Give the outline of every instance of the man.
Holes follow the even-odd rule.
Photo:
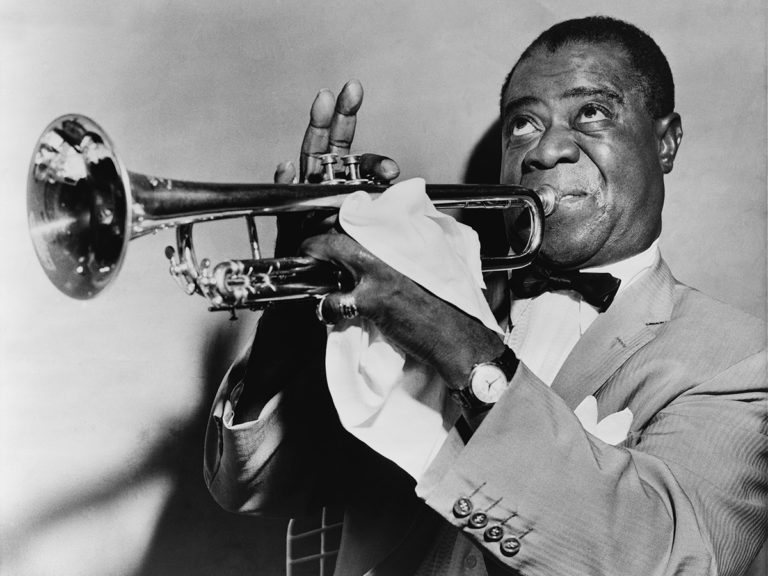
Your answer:
[[[342,265],[357,282],[351,293],[328,295],[318,312],[331,323],[354,312],[370,319],[396,345],[435,370],[464,412],[425,474],[415,480],[342,430],[322,379],[325,328],[315,320],[313,306],[299,305],[265,312],[247,360],[234,368],[217,396],[207,442],[206,477],[213,494],[224,507],[243,512],[300,515],[327,505],[343,505],[346,519],[336,574],[461,574],[484,568],[490,573],[555,574],[740,574],[765,540],[768,519],[768,428],[764,324],[677,283],[658,254],[665,175],[671,171],[682,136],[681,119],[674,111],[674,88],[666,59],[651,39],[631,25],[604,17],[563,22],[546,31],[526,50],[508,76],[502,92],[502,182],[554,190],[559,206],[549,219],[539,262],[555,291],[533,294],[529,286],[542,283],[522,273],[512,273],[513,301],[507,319],[509,349],[496,333],[396,272],[343,233],[327,233],[305,241],[303,252]],[[332,99],[326,92],[317,97],[302,151],[303,177],[314,172],[313,156],[333,145],[348,149],[361,96],[359,84],[347,84],[331,113]],[[590,305],[564,283],[584,280],[569,273],[577,270],[612,274],[621,280]],[[477,367],[504,373],[504,387],[487,398],[478,397]],[[294,222],[282,221],[278,250],[294,251],[302,234]],[[388,159],[368,157],[368,167],[380,176],[391,177],[395,169]],[[507,215],[511,243],[526,228],[518,213]],[[600,430],[618,420],[627,424],[618,436]],[[293,167],[280,166],[277,179],[293,179]]]

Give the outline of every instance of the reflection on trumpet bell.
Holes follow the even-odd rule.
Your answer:
[[[359,156],[343,157],[344,173],[336,172],[337,160],[331,154],[322,159],[325,171],[322,184],[237,184],[207,183],[157,178],[129,172],[121,163],[106,133],[93,121],[81,115],[65,115],[54,120],[45,130],[35,146],[28,177],[27,203],[30,232],[40,263],[55,286],[67,295],[81,299],[91,298],[105,288],[119,272],[130,240],[166,228],[176,228],[177,248],[167,250],[171,273],[188,293],[204,295],[213,309],[259,308],[275,300],[304,298],[340,289],[345,280],[336,268],[308,257],[260,259],[254,216],[317,210],[337,211],[348,194],[359,189],[375,195],[382,193],[388,185],[362,179],[358,172]],[[545,216],[555,210],[556,198],[551,189],[538,193],[518,186],[496,185],[426,185],[426,192],[437,208],[524,208],[530,213],[531,229],[527,245],[519,255],[482,260],[484,271],[507,270],[523,266],[534,260],[541,243]],[[191,231],[194,223],[239,216],[247,218],[252,260],[229,260],[214,267],[206,259],[197,264]]]
[[[35,250],[46,273],[55,285],[66,294],[78,298],[89,298],[104,288],[118,270],[125,252],[125,240],[131,225],[131,201],[125,183],[127,178],[112,151],[112,146],[99,128],[87,119],[72,115],[59,118],[44,131],[35,148],[28,176],[27,205],[30,230]]]

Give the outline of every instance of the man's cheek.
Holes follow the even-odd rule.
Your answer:
[[[516,149],[514,152],[508,151],[504,151],[502,155],[502,161],[500,177],[500,182],[503,184],[510,184],[519,185],[522,178],[522,165],[524,153]]]

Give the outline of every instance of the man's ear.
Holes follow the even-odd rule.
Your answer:
[[[681,121],[680,115],[674,112],[654,120],[655,129],[658,142],[658,151],[660,164],[664,174],[670,173],[673,167],[675,158],[683,136]]]

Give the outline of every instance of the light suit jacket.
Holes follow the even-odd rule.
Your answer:
[[[205,475],[212,494],[225,508],[250,513],[300,515],[328,502],[346,507],[346,521],[336,575],[359,575],[379,565],[382,573],[413,573],[412,551],[426,548],[433,526],[449,522],[483,552],[489,572],[535,575],[588,574],[651,576],[657,574],[737,574],[745,569],[765,538],[768,525],[768,396],[764,324],[675,281],[662,261],[619,296],[609,310],[599,316],[577,344],[549,389],[521,363],[508,390],[471,436],[456,427],[414,494],[414,484],[404,473],[341,430],[325,388],[316,384],[322,369],[322,344],[312,344],[302,362],[284,351],[296,334],[264,317],[253,346],[263,362],[250,361],[249,386],[281,377],[286,385],[269,417],[229,430],[221,424],[224,401],[244,374],[235,366],[215,400],[207,441]],[[596,397],[600,418],[629,407],[634,417],[626,440],[612,447],[586,432],[572,411],[588,394]],[[476,528],[455,507],[461,497],[486,514],[488,522]],[[489,537],[488,526],[500,526],[501,538]]]

